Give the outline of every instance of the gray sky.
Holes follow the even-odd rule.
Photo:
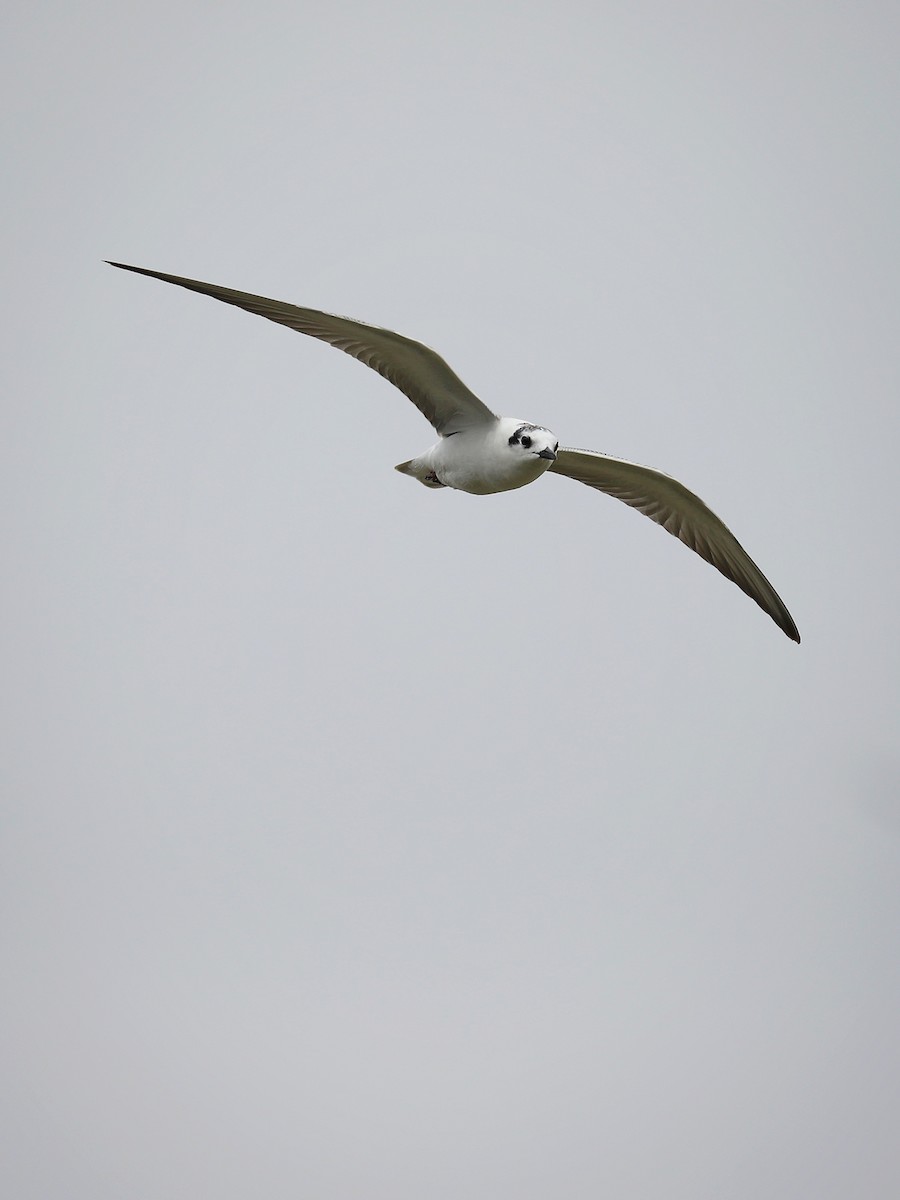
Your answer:
[[[10,17],[3,41],[3,536],[2,1079],[2,1192],[19,1200],[271,1198],[758,1200],[889,1195],[900,1184],[898,586],[895,482],[900,362],[897,7],[886,4],[561,3],[113,5],[36,3]],[[103,257],[176,272],[384,324],[433,345],[492,409],[549,424],[563,441],[654,464],[684,480],[721,514],[783,595],[805,639],[793,646],[739,590],[627,507],[559,478],[486,499],[424,489],[391,468],[430,444],[432,430],[390,385],[329,348],[212,301],[103,266]]]

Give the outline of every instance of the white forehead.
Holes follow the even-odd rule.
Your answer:
[[[502,431],[505,437],[512,442],[521,442],[522,437],[528,437],[532,442],[547,443],[555,442],[555,435],[548,429],[528,421],[512,418],[504,418],[502,423],[503,427]]]

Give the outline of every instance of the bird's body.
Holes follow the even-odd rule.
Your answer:
[[[417,458],[398,465],[396,469],[417,479],[428,487],[448,487],[473,494],[484,495],[516,489],[533,482],[549,469],[556,457],[559,442],[549,430],[515,418],[499,418],[490,423],[476,426],[445,436]],[[523,436],[530,444],[522,446]]]
[[[216,298],[334,345],[377,371],[407,395],[436,429],[440,439],[422,454],[396,467],[431,488],[450,488],[480,495],[512,490],[534,482],[547,471],[564,475],[608,494],[641,511],[689,546],[747,593],[793,641],[801,641],[795,623],[772,586],[724,524],[691,490],[660,471],[595,452],[560,447],[555,435],[545,427],[514,418],[497,416],[461,382],[444,360],[428,347],[391,331],[268,298],[147,269],[116,263],[110,264]]]

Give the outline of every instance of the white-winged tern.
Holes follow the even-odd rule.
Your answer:
[[[724,523],[688,488],[660,471],[592,451],[562,447],[550,429],[518,418],[499,417],[468,389],[439,355],[424,345],[389,330],[264,297],[153,270],[117,263],[109,264],[207,295],[331,344],[379,372],[411,400],[438,432],[439,440],[419,456],[398,465],[396,469],[432,488],[448,487],[480,495],[506,491],[532,483],[547,471],[578,481],[614,497],[635,508],[673,534],[747,593],[793,641],[801,641],[797,627],[777,593]]]

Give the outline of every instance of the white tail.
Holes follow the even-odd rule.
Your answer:
[[[425,486],[433,489],[442,488],[446,486],[438,480],[429,463],[421,458],[406,461],[396,466],[395,470],[415,478]]]

